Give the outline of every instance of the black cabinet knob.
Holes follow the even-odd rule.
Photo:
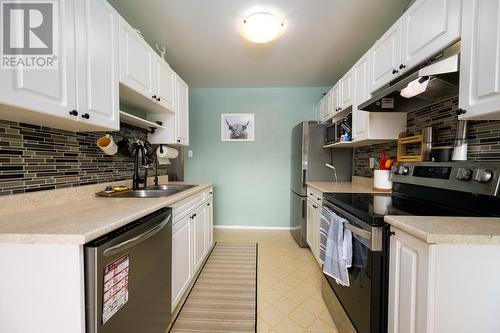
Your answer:
[[[83,113],[81,117],[85,119],[89,119],[90,117],[91,116],[87,113],[84,113],[84,115]]]
[[[466,110],[465,110],[461,108],[460,107],[457,111],[457,115],[461,115],[466,113]]]
[[[161,98],[159,97],[156,99],[159,103],[161,100]]]
[[[395,235],[395,232],[388,229],[387,232],[387,236],[390,236],[388,237],[393,236]]]
[[[210,206],[210,203],[205,204],[208,206]]]
[[[78,116],[78,111],[76,110],[72,110],[68,113],[73,116]]]
[[[407,67],[403,64],[402,63],[399,67],[400,70],[405,68]]]
[[[393,69],[392,74],[397,74],[399,71],[397,69]]]
[[[176,141],[180,143],[182,141],[179,139]]]
[[[211,191],[208,193],[211,195],[214,193]]]
[[[156,100],[158,98],[156,97],[158,96],[154,95],[151,97]]]

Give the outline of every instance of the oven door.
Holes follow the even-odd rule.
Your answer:
[[[348,268],[350,287],[345,287],[337,284],[334,279],[326,275],[325,276],[331,288],[344,309],[352,324],[359,333],[381,333],[387,331],[387,315],[388,257],[385,253],[387,246],[383,228],[373,228],[339,208],[329,203],[323,203],[334,213],[346,219],[350,223],[346,227],[352,231],[353,253],[352,266]]]

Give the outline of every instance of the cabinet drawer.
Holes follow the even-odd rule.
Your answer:
[[[173,221],[174,224],[188,214],[194,209],[204,202],[206,194],[205,192],[200,192],[179,202],[175,203],[172,207]]]
[[[322,192],[320,192],[309,187],[307,189],[307,196],[310,201],[311,199],[316,203],[320,205],[322,204],[322,199],[323,195]]]

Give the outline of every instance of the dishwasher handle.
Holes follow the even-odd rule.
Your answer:
[[[139,235],[113,246],[103,251],[103,256],[108,257],[112,256],[134,246],[142,242],[158,233],[161,230],[171,221],[171,213],[161,223]]]

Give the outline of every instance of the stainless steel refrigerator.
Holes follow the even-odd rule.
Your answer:
[[[307,226],[306,219],[307,181],[334,181],[334,175],[333,171],[325,166],[326,163],[333,164],[337,171],[337,177],[338,181],[350,181],[352,173],[352,149],[324,149],[323,145],[326,125],[311,121],[307,122],[302,122],[293,128],[292,133],[291,174],[291,190],[290,194],[291,206],[291,232],[298,245],[302,247],[307,247],[306,236]]]

